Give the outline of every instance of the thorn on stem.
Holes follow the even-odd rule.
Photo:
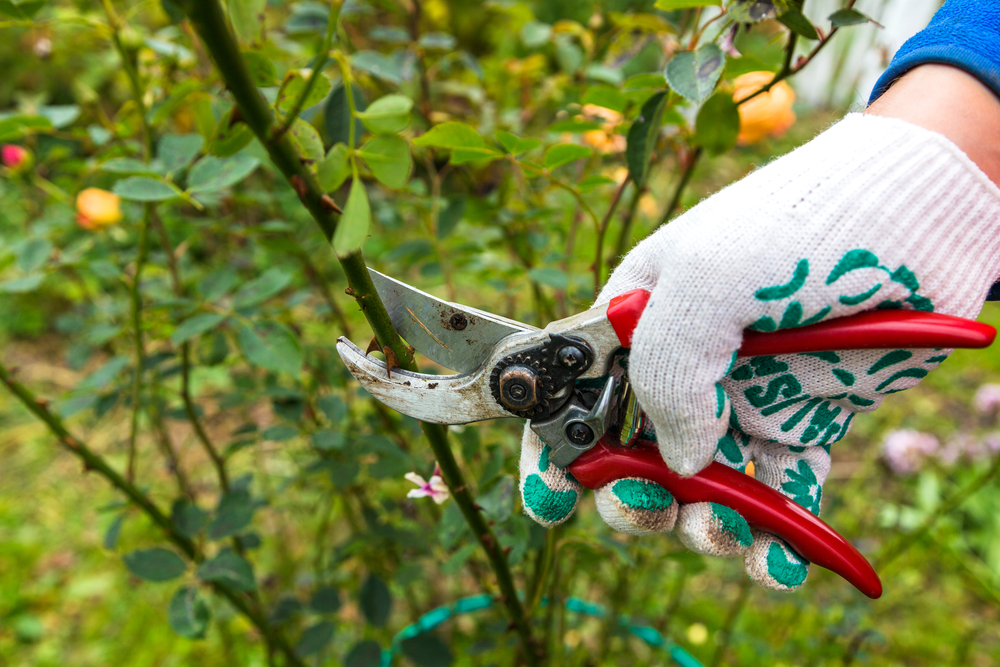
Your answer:
[[[231,114],[229,128],[236,124],[240,122],[245,122],[240,110],[239,106],[234,106]]]
[[[355,292],[353,288],[354,287],[349,286],[345,289],[345,293],[350,296],[355,296]]]
[[[329,195],[324,194],[321,198],[321,203],[325,211],[329,213],[334,212],[342,215],[343,211]]]
[[[290,181],[294,189],[298,195],[301,201],[305,204],[305,198],[308,193],[308,186],[305,180],[300,176],[298,174],[291,176]]]
[[[399,366],[398,361],[394,352],[389,346],[385,346],[382,350],[385,357],[387,369],[387,377],[391,377],[391,369]]]
[[[381,348],[375,336],[373,336],[365,352],[367,356],[374,351],[381,351]]]

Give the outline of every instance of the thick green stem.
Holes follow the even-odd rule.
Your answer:
[[[238,106],[240,119],[248,124],[267,150],[272,161],[292,185],[328,240],[332,240],[338,219],[336,205],[321,189],[316,179],[301,158],[287,134],[278,133],[274,113],[253,82],[218,0],[185,0],[179,3],[210,52],[226,86]],[[538,656],[526,615],[516,592],[509,564],[492,530],[478,510],[448,443],[446,427],[432,424],[421,425],[441,468],[443,477],[468,524],[484,549],[496,576],[502,601],[521,640],[527,665],[538,665]],[[397,333],[384,306],[377,294],[360,251],[339,258],[349,283],[349,293],[357,300],[382,350],[392,350],[397,367],[407,370],[417,370],[412,354]]]
[[[147,258],[149,246],[149,228],[154,204],[145,204],[145,209],[140,228],[135,271],[131,287],[132,325],[133,325],[135,364],[131,397],[131,419],[128,446],[128,459],[127,476],[130,481],[134,479],[134,470],[139,419],[140,396],[142,390],[143,368],[145,362],[142,329],[142,306],[141,277],[143,268]]]
[[[604,217],[598,225],[597,232],[595,259],[593,268],[594,286],[594,293],[595,299],[598,294],[603,283],[603,272],[602,267],[603,261],[604,239],[612,218],[621,200],[624,191],[631,179],[626,177],[619,186],[615,192],[614,196]]]
[[[696,166],[703,152],[701,147],[697,147],[691,155],[688,162],[685,166],[670,202],[664,211],[657,227],[658,228],[669,222],[679,205],[684,192],[691,179]]]

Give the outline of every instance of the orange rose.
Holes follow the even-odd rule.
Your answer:
[[[779,136],[789,129],[796,119],[792,106],[795,100],[795,93],[785,81],[781,81],[765,93],[759,95],[739,106],[740,130],[737,141],[741,145],[756,143],[768,136]],[[760,71],[743,74],[735,79],[733,99],[737,102],[748,97],[768,84],[774,77],[773,72]]]
[[[99,231],[122,220],[119,196],[105,190],[94,188],[88,188],[78,194],[76,202],[78,224],[85,229],[92,231]]]

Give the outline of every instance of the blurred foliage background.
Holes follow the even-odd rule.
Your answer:
[[[493,570],[454,503],[407,498],[410,471],[429,479],[435,463],[416,422],[379,408],[352,382],[333,348],[340,334],[365,347],[371,336],[331,246],[239,114],[180,1],[0,0],[0,142],[0,363],[30,395],[0,392],[0,665],[231,665],[320,664],[509,665],[526,660],[498,598]],[[342,3],[229,0],[229,17],[253,77],[322,187],[345,210],[335,243],[342,255],[361,244],[370,266],[446,298],[539,325],[584,309],[621,254],[675,214],[770,159],[802,144],[845,113],[848,94],[830,95],[841,107],[797,103],[785,82],[737,108],[736,102],[777,76],[834,88],[835,75],[810,73],[813,52],[836,63],[837,42],[890,10],[878,3],[814,8],[794,2],[573,1],[347,0]],[[814,568],[801,592],[782,594],[750,588],[740,563],[693,556],[671,537],[636,539],[609,532],[588,498],[570,523],[548,534],[519,513],[515,476],[521,425],[514,420],[452,428],[450,441],[473,494],[503,547],[548,665],[671,665],[679,646],[704,665],[991,665],[1000,657],[1000,540],[997,448],[1000,360],[995,352],[960,351],[918,388],[892,397],[836,447],[823,517],[872,558],[886,585],[883,599],[871,602],[831,573]],[[73,456],[80,442],[163,512],[168,530]],[[675,56],[693,52],[701,67],[670,69]],[[981,319],[1000,326],[1000,309],[989,305]],[[74,436],[55,439],[50,429],[64,422]]]

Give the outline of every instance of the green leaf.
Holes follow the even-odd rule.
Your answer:
[[[717,155],[727,151],[735,146],[740,127],[740,119],[737,104],[733,101],[731,93],[720,92],[715,94],[706,101],[700,109],[696,120],[695,133],[695,141],[712,155]]]
[[[370,624],[376,627],[383,627],[388,620],[392,604],[392,597],[388,587],[383,580],[374,574],[370,574],[362,586],[360,593],[360,606],[363,613]]]
[[[265,441],[283,441],[291,439],[299,435],[299,431],[293,427],[286,424],[278,424],[265,429],[261,434],[261,439]]]
[[[481,506],[484,516],[490,521],[501,523],[509,519],[513,510],[515,485],[513,477],[505,474],[489,491],[479,496],[476,501]]]
[[[237,341],[248,362],[268,370],[296,375],[300,372],[303,361],[303,354],[297,337],[284,325],[271,321],[264,321],[255,324],[252,329],[241,323],[237,329]]]
[[[324,112],[324,130],[328,143],[333,144],[341,143],[345,145],[349,143],[350,113],[345,87],[341,85],[335,88],[327,102]],[[356,83],[352,83],[352,93],[356,112],[365,112],[367,105],[363,91]],[[359,118],[355,118],[355,142],[352,147],[356,148],[367,129]]]
[[[851,8],[846,8],[834,12],[828,18],[834,28],[855,25],[870,22],[875,23],[870,17],[855,9]]]
[[[127,515],[122,513],[117,515],[110,525],[105,533],[103,541],[103,547],[108,551],[116,549],[124,521]]]
[[[325,648],[333,639],[335,632],[335,623],[328,621],[322,621],[304,630],[298,642],[295,644],[295,651],[298,656],[302,658],[317,654]]]
[[[656,147],[668,98],[667,91],[662,91],[653,95],[643,106],[640,113],[629,130],[627,140],[626,156],[630,177],[637,186],[641,187],[645,182],[647,176],[652,155]]]
[[[670,11],[695,8],[713,5],[721,5],[721,0],[656,0],[654,7],[659,10]]]
[[[730,19],[738,23],[755,23],[766,20],[775,18],[777,11],[775,4],[772,0],[738,0],[730,5],[727,11]]]
[[[317,406],[324,414],[331,424],[338,425],[345,417],[347,413],[347,406],[341,398],[335,395],[327,395],[320,398],[316,401]]]
[[[352,183],[350,193],[342,215],[334,235],[334,248],[339,256],[344,256],[360,248],[367,237],[372,221],[370,204],[364,183],[359,179],[355,179]]]
[[[584,94],[580,104],[591,104],[618,112],[623,112],[627,103],[627,99],[624,94],[616,88],[607,85],[592,87]]]
[[[136,550],[124,555],[123,560],[126,567],[130,573],[147,581],[156,582],[164,582],[174,579],[183,575],[187,568],[184,560],[173,551],[160,547],[150,549]]]
[[[380,667],[381,663],[381,649],[378,643],[372,640],[365,640],[353,646],[344,659],[344,667]]]
[[[358,155],[362,157],[377,180],[389,188],[398,189],[406,185],[409,180],[412,170],[412,161],[409,144],[402,138],[397,135],[382,135],[373,137],[358,151]]]
[[[276,106],[283,111],[288,112],[294,108],[306,87],[308,81],[312,74],[312,70],[293,70],[285,75],[285,82],[280,95],[276,101]],[[332,85],[330,81],[324,74],[320,73],[301,108],[308,109],[320,103],[330,92]]]
[[[210,560],[203,562],[197,569],[197,577],[203,581],[225,584],[238,591],[250,591],[256,589],[256,584],[251,566],[245,559],[229,550],[225,550]]]
[[[488,146],[482,136],[472,127],[463,123],[455,121],[450,121],[433,127],[427,133],[413,140],[413,145],[434,147],[452,150],[452,163],[458,164],[479,159],[494,159],[502,157],[502,153]]]
[[[153,166],[133,158],[113,158],[99,165],[101,170],[109,173],[130,174],[135,174],[153,176],[159,176],[160,172]]]
[[[123,370],[129,366],[129,358],[124,356],[117,356],[112,358],[96,370],[91,373],[78,384],[76,390],[101,390],[108,386]]]
[[[570,120],[561,121],[554,123],[546,128],[548,132],[560,134],[567,133],[578,134],[591,131],[604,129],[599,122],[570,119]]]
[[[496,139],[505,150],[512,155],[516,156],[530,151],[542,145],[541,140],[530,138],[521,138],[509,132],[498,130],[495,134]]]
[[[274,64],[271,60],[261,53],[253,51],[247,51],[242,54],[255,84],[259,87],[270,87],[278,85],[277,72]]]
[[[31,134],[35,131],[53,129],[53,124],[49,119],[41,116],[18,115],[0,120],[0,141],[10,141],[18,139],[27,134]]]
[[[524,46],[530,49],[536,49],[548,43],[552,35],[553,31],[552,26],[547,24],[536,21],[529,21],[523,25],[520,34],[521,40]]]
[[[244,490],[237,490],[223,495],[216,510],[215,516],[208,528],[208,537],[212,540],[219,540],[239,533],[251,523],[255,507],[253,500],[248,491]]]
[[[187,586],[178,589],[170,601],[168,609],[168,619],[171,629],[179,636],[190,639],[203,639],[211,618],[210,608],[195,586]]]
[[[30,20],[46,5],[45,0],[23,0],[16,2],[9,0],[0,0],[0,15],[17,20]]]
[[[543,163],[546,169],[551,170],[570,163],[576,160],[588,157],[593,154],[593,150],[589,147],[582,146],[575,144],[558,144],[548,148],[545,153]]]
[[[719,47],[712,42],[702,46],[696,51],[684,51],[677,54],[671,59],[666,68],[665,75],[670,87],[679,94],[697,104],[709,96],[715,88],[725,66],[725,56]]]
[[[170,173],[188,166],[203,148],[204,140],[202,136],[197,134],[175,135],[169,134],[162,137],[158,143],[157,157],[165,173]]]
[[[0,293],[25,293],[33,291],[41,285],[45,278],[45,274],[32,274],[23,277],[9,280],[0,284]]]
[[[174,501],[171,510],[171,521],[178,532],[188,538],[193,538],[197,536],[205,526],[208,520],[208,513],[203,510],[188,500],[182,498]]]
[[[579,182],[577,186],[580,192],[585,194],[592,191],[597,188],[604,185],[615,184],[614,180],[608,177],[601,175],[590,175]]]
[[[175,345],[180,345],[186,341],[207,331],[213,329],[226,319],[225,314],[215,313],[199,313],[181,323],[175,330],[171,337],[171,342]]]
[[[346,144],[338,143],[332,147],[325,157],[317,166],[317,178],[322,189],[327,192],[338,189],[351,174],[351,167],[349,163],[349,153]]]
[[[226,157],[234,155],[247,146],[254,138],[253,132],[244,121],[234,121],[233,117],[236,107],[234,107],[220,117],[209,146],[209,152],[218,157]]]
[[[188,178],[188,191],[192,193],[217,191],[235,185],[251,174],[260,164],[259,159],[243,154],[227,158],[220,158],[212,156],[207,156],[198,161],[191,169]]]
[[[536,282],[553,288],[559,290],[564,290],[568,287],[569,281],[568,276],[560,269],[549,267],[538,267],[531,269],[528,273],[529,277]]]
[[[800,11],[796,9],[792,9],[778,16],[778,20],[796,34],[806,39],[813,40],[818,40],[819,36],[815,28],[806,16]]]
[[[271,297],[277,295],[293,281],[294,274],[285,268],[279,267],[271,267],[258,277],[241,287],[235,295],[233,301],[233,308],[242,309],[262,302]]]
[[[47,240],[43,238],[31,238],[24,243],[17,254],[17,265],[20,270],[27,273],[34,271],[46,263],[52,254],[54,248],[52,244]]]
[[[467,205],[466,197],[458,197],[449,200],[446,206],[439,211],[437,223],[437,235],[439,239],[443,239],[447,237],[464,217]]]
[[[124,199],[147,202],[162,201],[172,199],[181,195],[181,191],[173,185],[162,180],[141,176],[133,176],[116,182],[112,191]]]
[[[262,41],[262,33],[264,14],[266,7],[266,0],[228,0],[226,4],[229,10],[230,18],[234,31],[242,43],[255,44]]]
[[[373,50],[361,50],[353,53],[350,60],[352,68],[365,73],[399,87],[403,82],[403,74],[399,61],[389,55]]]
[[[423,633],[416,636],[405,639],[401,642],[401,648],[404,654],[419,667],[449,667],[454,660],[451,650],[447,644],[432,633]]]
[[[363,120],[366,127],[374,133],[387,134],[397,133],[406,128],[410,121],[410,112],[413,106],[413,100],[403,95],[391,94],[374,101],[364,112],[359,112],[357,116]]]
[[[298,149],[300,155],[312,161],[317,162],[324,158],[324,148],[322,140],[316,128],[301,118],[297,118],[293,124],[289,131],[289,135]]]
[[[310,608],[315,612],[319,614],[331,614],[337,612],[341,606],[340,595],[338,589],[329,586],[325,586],[316,590],[311,599],[310,604]]]

